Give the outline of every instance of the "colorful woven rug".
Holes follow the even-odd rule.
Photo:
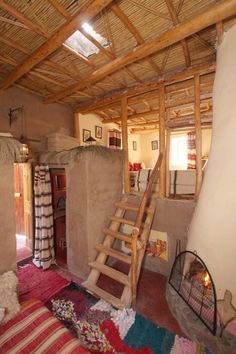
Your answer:
[[[20,302],[22,302],[34,298],[40,300],[44,302],[51,298],[55,294],[64,288],[68,286],[70,282],[62,277],[53,270],[49,269],[45,271],[36,267],[36,266],[30,263],[19,268],[17,273],[19,282],[19,298]]]
[[[109,304],[102,300],[99,301],[89,294],[82,288],[72,282],[67,288],[62,290],[47,302],[46,305],[63,324],[67,326],[93,354],[105,353],[108,354],[179,354],[211,354],[208,350],[187,339],[179,337],[165,329],[147,320],[142,316],[131,309],[116,310]]]

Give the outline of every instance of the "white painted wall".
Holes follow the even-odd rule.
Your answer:
[[[133,163],[134,162],[141,162],[144,168],[153,168],[155,164],[159,154],[159,131],[150,133],[142,134],[129,134],[129,161]],[[207,129],[202,129],[202,156],[208,155],[210,149],[211,141],[212,129],[211,128]],[[137,141],[138,147],[138,151],[134,153],[132,146],[132,141]],[[152,141],[156,140],[158,141],[158,150],[152,150]]]
[[[140,135],[138,134],[129,134],[128,137],[129,155],[129,161],[132,163],[138,162],[138,164],[141,160],[141,144]],[[133,143],[136,143],[137,149],[138,150],[134,150],[133,147]]]
[[[159,152],[159,135],[158,130],[157,132],[153,132],[148,134],[142,134],[140,135],[141,147],[141,161],[144,164],[145,168],[153,168],[158,158]],[[151,142],[157,140],[158,142],[158,149],[156,150],[152,150],[152,146]]]
[[[236,191],[235,187],[236,175],[236,160],[234,157],[235,148],[236,116],[236,101],[235,97],[236,89],[236,48],[235,44],[236,40],[236,26],[234,26],[224,35],[224,39],[217,52],[217,67],[214,86],[213,97],[213,128],[212,145],[206,170],[203,184],[198,204],[191,224],[187,249],[192,250],[196,250],[199,256],[204,260],[212,275],[215,283],[218,298],[222,298],[226,289],[229,289],[233,295],[233,303],[236,307],[236,283],[235,279],[236,261]]]
[[[82,145],[86,145],[83,141],[83,129],[86,129],[91,131],[91,136],[97,140],[97,144],[105,146],[108,146],[108,130],[116,128],[117,130],[117,125],[115,124],[103,124],[102,122],[102,118],[97,115],[93,113],[89,113],[89,114],[82,115],[84,114],[79,114],[79,118],[80,136],[80,144]],[[95,137],[95,126],[99,126],[102,127],[102,139],[99,139]]]
[[[210,150],[212,134],[212,129],[210,128],[208,129],[203,129],[202,132],[202,156],[208,156]]]

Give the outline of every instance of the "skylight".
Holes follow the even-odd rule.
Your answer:
[[[65,41],[65,44],[70,47],[77,52],[85,56],[86,57],[88,57],[93,54],[97,54],[99,52],[99,48],[98,48],[84,36],[81,32],[77,30]],[[108,43],[107,39],[103,37],[92,28],[92,26],[85,22],[82,26],[85,32],[86,32],[102,45],[104,47],[105,47],[109,44]]]

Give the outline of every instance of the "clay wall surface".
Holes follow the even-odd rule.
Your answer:
[[[155,230],[167,233],[168,252],[168,259],[167,261],[159,259],[158,257],[145,256],[143,267],[147,269],[160,273],[168,277],[170,273],[175,257],[176,248],[177,240],[180,240],[181,251],[184,251],[186,248],[188,231],[191,221],[195,206],[195,202],[190,200],[182,200],[161,199],[157,199],[157,205],[154,217],[152,226],[152,230]],[[141,197],[133,196],[129,198],[129,201],[135,204],[139,204],[140,198]],[[134,214],[129,212],[126,215],[128,219],[134,220]]]
[[[19,139],[22,133],[30,140],[28,143],[35,151],[44,149],[44,140],[46,135],[55,132],[62,131],[69,135],[73,136],[73,113],[71,107],[61,104],[44,104],[41,97],[37,96],[15,87],[13,87],[5,91],[0,91],[0,132],[10,132],[15,137]],[[9,121],[9,109],[18,107],[24,105],[23,116],[24,124],[22,132],[22,121],[20,113],[19,118],[13,122],[11,127]]]
[[[236,56],[236,25],[224,34],[224,38],[217,51],[217,63],[213,94],[213,128],[212,143],[201,192],[194,216],[191,224],[188,245],[188,250],[196,251],[206,264],[213,278],[215,285],[218,298],[223,298],[226,289],[231,290],[233,298],[232,303],[236,307],[236,284],[234,272],[236,268],[236,219],[235,215],[236,209],[235,183],[236,179],[236,161],[234,155],[235,147],[236,117],[236,102],[235,98],[236,86],[236,72],[235,68]]]
[[[67,241],[67,251],[68,267],[71,272],[85,279],[89,272],[88,262],[93,261],[97,253],[95,249],[96,244],[102,242],[104,237],[102,230],[106,224],[108,215],[112,215],[115,209],[114,202],[119,201],[122,193],[122,185],[123,161],[121,152],[115,151],[100,147],[105,152],[103,154],[92,151],[90,146],[90,151],[81,154],[76,162],[67,167]]]
[[[13,164],[2,164],[1,162],[0,167],[0,226],[1,224],[0,231],[0,274],[6,271],[16,269],[16,249],[15,226],[15,219],[14,184],[14,175]]]

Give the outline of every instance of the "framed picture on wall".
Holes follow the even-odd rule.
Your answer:
[[[91,135],[91,130],[83,129],[83,142],[85,142]]]
[[[99,139],[102,139],[102,127],[98,126],[95,126],[95,137]]]
[[[133,150],[136,151],[137,149],[137,141],[133,141],[132,143],[133,147]]]
[[[155,141],[151,141],[151,146],[152,150],[157,150],[158,148],[158,140],[153,140]]]

